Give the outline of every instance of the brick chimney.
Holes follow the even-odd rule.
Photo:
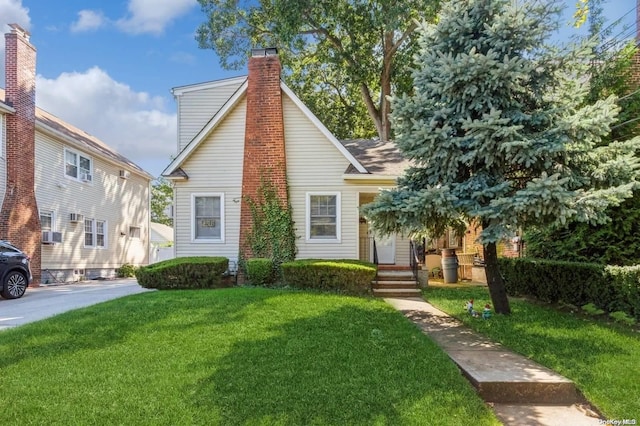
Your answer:
[[[244,201],[247,197],[259,203],[260,198],[258,192],[262,180],[270,181],[277,190],[278,197],[287,204],[288,200],[283,114],[280,81],[281,65],[275,47],[266,49],[253,49],[248,65],[248,82],[242,189],[243,202],[241,207],[240,248],[242,258],[251,257],[251,251],[246,242],[253,226],[251,212],[248,204]]]
[[[6,66],[5,77],[5,103],[14,108],[16,113],[6,115],[6,188],[0,215],[0,238],[8,240],[31,256],[31,266],[35,285],[39,284],[41,273],[41,229],[34,187],[35,151],[35,73],[36,49],[29,41],[29,33],[16,24],[10,24],[11,31],[5,34],[5,62]]]

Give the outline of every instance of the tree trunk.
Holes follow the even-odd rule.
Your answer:
[[[485,268],[487,280],[493,306],[496,313],[503,314],[509,314],[511,313],[509,301],[507,296],[505,284],[499,270],[496,242],[483,245],[484,251]]]

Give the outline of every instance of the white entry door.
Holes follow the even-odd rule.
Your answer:
[[[386,237],[376,236],[375,238],[376,250],[377,248],[378,262],[380,264],[395,264],[395,255],[396,235],[384,236]]]

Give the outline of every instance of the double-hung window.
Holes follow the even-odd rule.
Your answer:
[[[307,193],[306,208],[307,213],[306,218],[306,238],[310,241],[330,241],[334,242],[340,240],[340,193]]]
[[[206,194],[192,194],[192,239],[195,241],[210,242],[224,242],[224,195],[219,193],[210,193]]]
[[[93,177],[93,166],[91,158],[72,150],[66,149],[64,150],[65,162],[65,175],[70,178],[76,179],[85,182],[91,182]]]
[[[102,220],[90,219],[84,219],[84,233],[85,247],[106,248],[107,246],[107,226],[106,221]]]
[[[53,230],[52,225],[53,227],[53,212],[51,211],[40,211],[39,217],[40,217],[41,230],[44,231],[51,231]]]

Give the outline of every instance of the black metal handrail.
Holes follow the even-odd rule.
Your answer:
[[[373,244],[373,262],[376,266],[377,265],[379,264],[377,248],[375,239],[374,238],[372,242]]]
[[[415,242],[411,239],[409,243],[410,245],[410,267],[414,278],[416,282],[416,284],[419,284],[418,273],[418,266],[419,262],[418,253]]]

